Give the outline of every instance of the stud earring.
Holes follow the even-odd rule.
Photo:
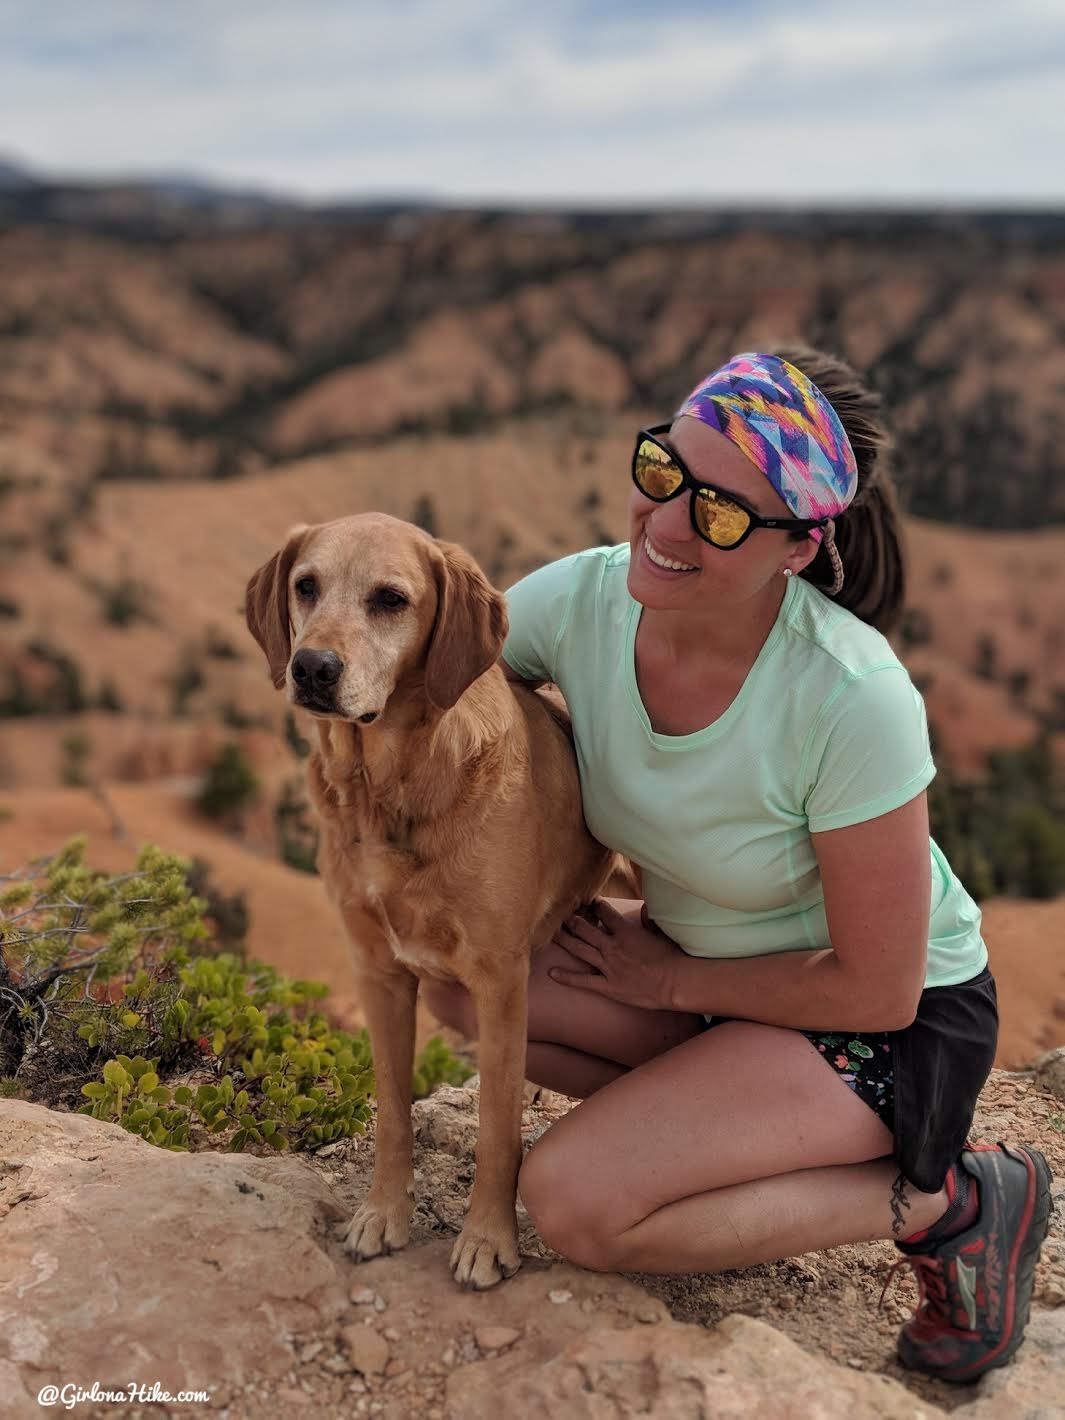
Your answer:
[[[789,568],[782,569],[784,577],[790,577],[794,575],[793,570]]]

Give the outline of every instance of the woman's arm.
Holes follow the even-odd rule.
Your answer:
[[[509,681],[535,689],[547,683],[545,680],[528,679],[520,675],[504,658],[500,657],[499,664],[503,669],[506,677]]]
[[[896,810],[863,823],[811,835],[821,874],[831,947],[738,959],[709,959],[685,956],[673,962],[671,1009],[733,1016],[803,1029],[897,1030],[913,1021],[925,979],[931,896],[931,871],[926,793],[922,793]]]

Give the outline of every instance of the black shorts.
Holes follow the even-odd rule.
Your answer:
[[[978,1096],[993,1066],[997,1043],[998,1023],[996,986],[987,968],[970,980],[956,985],[926,988],[921,995],[915,1020],[903,1030],[883,1033],[802,1031],[849,1086],[870,1105],[893,1131],[895,1157],[903,1174],[919,1191],[937,1192],[968,1136]],[[724,1023],[728,1017],[713,1017],[706,1028]]]

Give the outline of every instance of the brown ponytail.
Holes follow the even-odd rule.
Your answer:
[[[886,635],[900,619],[905,597],[905,565],[898,494],[888,461],[893,441],[881,417],[881,398],[844,359],[799,343],[783,342],[763,348],[797,367],[821,390],[838,414],[855,453],[859,485],[851,505],[835,518],[834,542],[844,573],[843,586],[832,599]],[[836,578],[827,538],[801,575],[829,593]]]

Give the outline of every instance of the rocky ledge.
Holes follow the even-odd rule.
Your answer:
[[[419,1203],[409,1250],[355,1266],[339,1246],[344,1221],[367,1187],[373,1149],[370,1136],[330,1146],[314,1158],[161,1152],[115,1126],[13,1100],[0,1100],[0,1388],[6,1417],[39,1417],[41,1387],[76,1387],[89,1395],[72,1413],[89,1417],[220,1414],[238,1420],[306,1414],[469,1420],[548,1413],[577,1420],[633,1416],[837,1420],[843,1416],[1042,1420],[1061,1415],[1065,1381],[1065,1049],[1020,1075],[994,1071],[981,1099],[974,1137],[1033,1142],[1043,1149],[1055,1172],[1058,1207],[1040,1264],[1027,1340],[1013,1364],[966,1388],[947,1387],[900,1369],[893,1340],[917,1294],[906,1282],[879,1313],[875,1303],[895,1252],[889,1242],[839,1248],[739,1272],[671,1278],[606,1275],[571,1267],[547,1252],[522,1214],[524,1266],[514,1279],[486,1294],[462,1293],[451,1280],[447,1260],[471,1174],[478,1091],[445,1087],[415,1106]],[[534,1138],[571,1104],[561,1097],[530,1090],[524,1120],[527,1139]],[[208,1391],[210,1404],[148,1404],[152,1385],[165,1392]],[[131,1384],[145,1389],[122,1404],[103,1402],[102,1391],[130,1393]]]

